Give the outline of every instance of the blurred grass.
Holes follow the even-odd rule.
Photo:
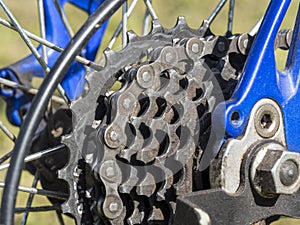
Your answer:
[[[178,16],[185,16],[186,20],[190,27],[194,28],[198,28],[204,19],[207,19],[214,8],[217,4],[219,0],[159,0],[153,0],[155,9],[160,19],[161,24],[165,27],[170,28],[174,26]],[[249,31],[262,16],[269,2],[265,0],[261,1],[237,0],[236,4],[234,28],[234,33],[240,33]],[[1,44],[0,53],[0,68],[4,67],[29,54],[28,49],[16,33],[0,25],[0,40]],[[39,27],[37,17],[37,1],[29,0],[20,1],[16,0],[7,0],[6,3],[20,22],[23,27],[38,35],[39,33]],[[30,213],[28,224],[31,225],[40,223],[50,225],[54,223],[58,224],[55,213]],[[68,5],[66,10],[72,25],[76,31],[87,17],[87,16],[72,7]],[[129,27],[135,29],[133,30],[140,35],[141,31],[140,21],[145,12],[145,8],[143,4],[139,4],[133,14],[132,19],[129,20]],[[227,5],[212,25],[212,31],[218,34],[224,34],[226,30],[225,22],[227,18]],[[121,17],[120,9],[116,16],[110,20],[107,35],[102,43],[101,50],[104,50]],[[283,28],[292,28],[296,14],[298,1],[293,1],[285,20],[283,24]],[[0,151],[1,155],[13,148],[13,144],[0,131]],[[12,130],[17,134],[19,128],[11,127],[5,117],[5,103],[0,99],[0,119]],[[284,68],[286,53],[278,52],[276,54],[279,68]],[[298,220],[285,219],[273,224],[275,225],[293,225],[300,224]],[[24,173],[22,177],[22,185],[30,186],[33,178],[28,173]],[[44,197],[35,197],[34,206],[50,204]],[[20,194],[17,205],[25,207],[27,194]],[[21,215],[16,216],[16,224],[20,224]],[[0,180],[4,180],[5,174],[1,173]],[[72,224],[70,218],[65,224]],[[0,16],[6,18],[1,11]],[[118,44],[121,43],[119,38]],[[2,192],[0,189],[0,196]]]

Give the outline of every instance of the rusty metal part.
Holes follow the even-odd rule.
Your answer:
[[[291,152],[284,150],[286,149],[282,150],[282,146],[278,146],[275,148],[269,144],[267,144],[260,149],[254,159],[251,170],[251,181],[255,189],[258,193],[264,197],[273,197],[279,194],[287,194],[291,195],[296,193],[300,186],[299,166],[300,164],[300,154]]]

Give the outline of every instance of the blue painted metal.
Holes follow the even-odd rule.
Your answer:
[[[71,39],[63,22],[53,0],[43,0],[45,17],[46,35],[47,40],[63,48],[65,48]],[[12,65],[0,71],[0,77],[4,77],[17,82],[28,84],[32,77],[43,77],[44,75],[43,69],[33,55],[29,55],[29,56]],[[20,108],[23,107],[28,108],[31,96],[20,93],[16,95],[17,90],[9,89],[0,90],[0,95],[2,95],[8,104],[7,115],[8,118],[11,123],[18,126],[21,125],[21,119],[19,115]],[[84,84],[84,80],[83,78],[86,72],[84,67],[81,63],[74,62],[72,66],[67,73],[62,83],[62,86],[70,99],[74,99],[82,92]],[[106,24],[104,24],[90,40],[86,47],[82,52],[83,56],[90,60],[94,60],[106,28]],[[89,14],[93,13],[96,9],[105,0],[57,0],[58,3],[63,9],[66,3],[70,3],[88,13]],[[51,49],[47,49],[49,67],[52,68],[60,53],[57,52]],[[40,45],[37,50],[42,54],[42,49]]]
[[[281,72],[277,69],[274,52],[274,46],[276,35],[279,29],[285,14],[290,4],[291,0],[272,0],[265,15],[263,22],[255,40],[242,74],[242,78],[231,99],[226,102],[226,109],[225,116],[221,117],[220,121],[220,111],[217,110],[213,120],[222,122],[225,126],[227,137],[231,137],[235,138],[242,135],[244,131],[252,109],[259,100],[265,98],[269,98],[275,100],[281,108],[284,116],[285,130],[288,149],[292,151],[300,152],[300,88],[299,90],[300,76],[300,12],[298,11],[292,42],[285,70]],[[238,113],[240,119],[233,121],[232,119],[233,113]]]

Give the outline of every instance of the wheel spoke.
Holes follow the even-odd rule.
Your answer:
[[[65,145],[62,144],[54,148],[49,149],[35,153],[26,157],[24,161],[26,162],[24,163],[29,162],[30,162],[44,157],[56,152],[60,151],[65,148]],[[5,164],[0,166],[0,171],[7,169],[10,165],[10,163]]]
[[[13,151],[10,151],[10,152],[6,154],[1,158],[0,159],[0,165],[10,158],[13,154]]]
[[[230,0],[229,13],[228,18],[228,22],[227,35],[232,35],[233,21],[234,14],[235,0]]]
[[[60,210],[60,207],[58,206],[39,206],[39,207],[23,208],[17,208],[15,209],[15,213],[19,214],[27,212],[44,212],[49,211]]]
[[[63,200],[66,200],[68,198],[68,194],[60,192],[54,191],[52,191],[40,189],[30,187],[22,186],[18,186],[18,191],[22,192],[29,193],[37,195],[46,196],[52,198]],[[5,183],[4,182],[0,182],[0,188],[4,188],[5,187]]]
[[[64,24],[70,37],[73,37],[74,35],[74,31],[73,31],[71,26],[66,15],[64,10],[61,7],[57,0],[54,0],[55,5],[57,9]]]
[[[122,12],[122,46],[124,49],[127,43],[127,23],[128,19],[127,15],[128,7],[127,1],[125,1],[124,5],[123,3]]]
[[[27,87],[23,85],[17,83],[6,79],[4,78],[0,78],[0,84],[10,87],[15,88],[17,88],[30,94],[35,95],[38,93],[38,89]],[[53,95],[52,98],[52,100],[60,104],[65,104],[65,100],[57,96]]]
[[[14,134],[4,125],[2,121],[0,121],[0,128],[4,133],[11,141],[15,142],[16,138]],[[1,164],[7,160],[12,156],[13,152],[14,151],[11,151],[9,152],[2,157],[0,159],[0,164]]]
[[[150,14],[148,8],[146,8],[145,16],[144,17],[143,26],[142,35],[146,35],[148,31],[149,27],[150,19]],[[152,0],[150,0],[150,3],[152,3]]]
[[[147,8],[153,20],[158,20],[158,17],[152,5],[152,2],[149,0],[144,0]]]
[[[31,206],[33,201],[34,195],[35,194],[30,193],[30,194],[27,201],[26,208],[27,209],[29,209]],[[23,216],[22,220],[21,225],[25,225],[27,222],[28,217],[29,213],[29,211],[26,211],[24,215]],[[32,188],[36,188],[37,187],[38,179],[38,174],[36,171],[34,178],[32,186]]]
[[[32,43],[27,35],[14,16],[3,1],[4,0],[0,0],[0,5],[4,11],[6,15],[7,15],[11,22],[14,26],[21,37],[40,64],[45,72],[45,74],[48,73],[49,70],[47,65],[43,58],[40,55],[37,50]]]
[[[64,225],[65,224],[61,213],[60,211],[56,210],[57,217],[60,225]]]
[[[120,34],[122,30],[122,22],[120,22],[117,27],[117,28],[114,33],[108,45],[108,48],[112,48]],[[136,5],[138,1],[139,0],[133,0],[131,4],[128,9],[127,13],[127,17],[131,17],[130,16]]]
[[[39,19],[40,33],[42,38],[45,39],[46,39],[46,33],[45,20],[44,5],[43,0],[38,0],[38,9]],[[47,64],[48,62],[48,58],[47,49],[45,45],[42,45],[42,54],[44,59]]]
[[[61,53],[62,51],[63,53],[64,49],[50,42],[44,38],[42,38],[26,30],[24,30],[28,37],[37,42],[54,50]],[[78,56],[74,59],[78,62],[83,64],[84,65],[96,70],[99,70],[99,65],[98,65],[91,61],[81,56]],[[2,18],[0,18],[0,23],[8,28],[12,29],[13,31],[17,31],[15,27],[8,21],[7,21]]]
[[[11,141],[15,142],[16,138],[14,134],[4,125],[2,121],[0,121],[0,128],[4,133]]]
[[[207,20],[209,25],[210,24],[214,21],[214,20],[216,17],[220,12],[224,6],[227,1],[228,0],[221,0],[217,6],[211,14]]]

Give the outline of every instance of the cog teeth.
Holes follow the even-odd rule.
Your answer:
[[[110,65],[110,63],[109,59],[112,58],[113,58],[114,52],[114,51],[109,48],[106,48],[103,53],[106,60],[105,59],[106,63],[105,67],[106,65],[106,67]]]
[[[76,122],[79,120],[76,118],[80,118],[80,120],[81,120],[87,116],[87,111],[81,106],[83,106],[81,101],[78,99],[73,101],[71,106],[70,107],[72,111],[73,115],[75,118],[73,120],[73,125],[74,127],[78,125],[74,122]],[[84,99],[83,101],[94,101],[94,99],[90,98],[93,96],[91,95],[87,95],[82,98],[83,99]],[[90,110],[94,110],[91,108],[90,108]]]
[[[164,30],[159,21],[160,20],[153,20],[152,23],[152,29],[151,33],[153,34],[156,33],[163,33]]]
[[[140,212],[138,208],[139,204],[137,201],[134,201],[134,210],[132,214],[127,220],[128,224],[130,225],[141,224],[144,218],[145,214],[144,212]]]
[[[128,43],[129,41],[130,43],[136,41],[138,39],[138,35],[133,31],[131,30],[127,32],[128,39]]]
[[[181,16],[180,15],[177,19],[177,23],[176,26],[184,26],[182,25],[187,26],[187,23],[185,17]]]
[[[77,224],[80,224],[80,219],[82,212],[82,204],[77,201],[78,197],[77,189],[74,189],[74,184],[78,178],[79,177],[72,178],[67,172],[67,170],[74,171],[76,170],[77,163],[78,161],[76,155],[72,154],[70,154],[70,159],[71,165],[70,163],[66,165],[63,169],[59,170],[58,171],[58,178],[64,180],[68,183],[69,189],[69,196],[73,196],[71,197],[73,198],[69,197],[61,206],[62,212],[68,214],[72,214],[75,219]],[[73,147],[74,146],[73,137],[72,135],[63,138],[63,143],[69,148]]]
[[[145,177],[138,185],[136,189],[137,194],[139,195],[143,195],[148,197],[152,196],[156,189],[156,183],[154,178],[152,174],[148,173],[147,173]]]
[[[164,216],[162,210],[158,208],[154,207],[153,206],[153,210],[151,214],[148,219],[148,221],[160,221],[164,219]]]
[[[202,23],[202,24],[199,29],[199,31],[203,32],[203,36],[204,34],[209,28],[209,22],[206,20],[205,19]]]

